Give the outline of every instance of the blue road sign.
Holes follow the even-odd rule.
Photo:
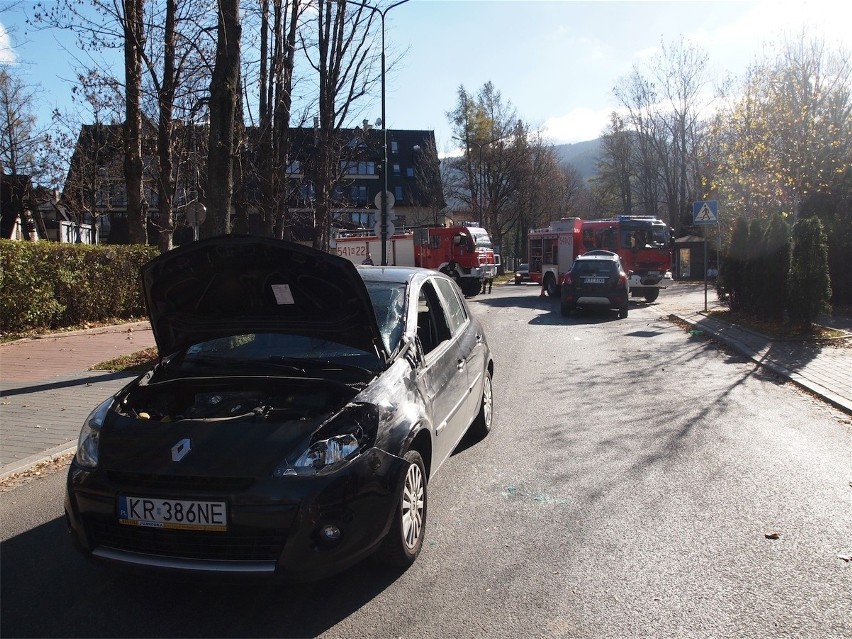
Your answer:
[[[697,225],[718,224],[718,201],[712,200],[708,201],[697,201],[693,203],[693,223]]]

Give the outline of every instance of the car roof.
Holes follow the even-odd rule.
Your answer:
[[[356,267],[363,280],[367,282],[386,282],[403,284],[421,281],[431,277],[442,277],[447,279],[451,279],[439,272],[431,269],[416,267],[392,266],[362,266],[360,265]]]
[[[581,255],[576,258],[577,260],[586,261],[609,261],[620,262],[619,256],[613,253],[603,254],[602,253],[584,254]]]

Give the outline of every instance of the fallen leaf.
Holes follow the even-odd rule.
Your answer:
[[[852,555],[837,555],[838,558],[841,559],[846,562],[852,562]]]
[[[776,540],[780,538],[780,533],[776,532],[768,532],[770,533],[765,533],[765,538],[767,539]]]

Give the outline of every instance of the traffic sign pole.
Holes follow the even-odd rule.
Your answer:
[[[721,253],[721,232],[719,226],[718,201],[714,200],[709,200],[705,201],[695,201],[693,204],[693,225],[711,225],[716,224],[720,239],[720,248],[719,253]],[[707,312],[708,308],[707,295],[708,297],[708,243],[706,237],[704,237],[704,311]]]

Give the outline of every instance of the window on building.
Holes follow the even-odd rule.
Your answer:
[[[403,201],[403,189],[401,186],[396,186],[394,189],[394,193],[395,199],[398,203]]]
[[[399,164],[394,164],[393,167],[393,174],[398,177],[401,173],[401,169]]]
[[[287,174],[301,174],[301,162],[298,160],[294,160],[288,165],[287,170]]]
[[[370,227],[374,222],[372,214],[368,213],[360,212],[350,214],[350,219],[353,224],[366,228]]]
[[[351,161],[341,161],[339,166],[343,175],[376,175],[375,162],[369,161],[363,161],[359,162]]]
[[[397,141],[393,140],[391,142],[391,152],[395,154],[398,153],[398,145]]]
[[[351,197],[354,201],[363,202],[367,200],[367,188],[368,187],[364,186],[355,185],[351,187]]]
[[[414,169],[413,167],[409,167],[406,169],[406,173],[407,177],[414,177]]]

